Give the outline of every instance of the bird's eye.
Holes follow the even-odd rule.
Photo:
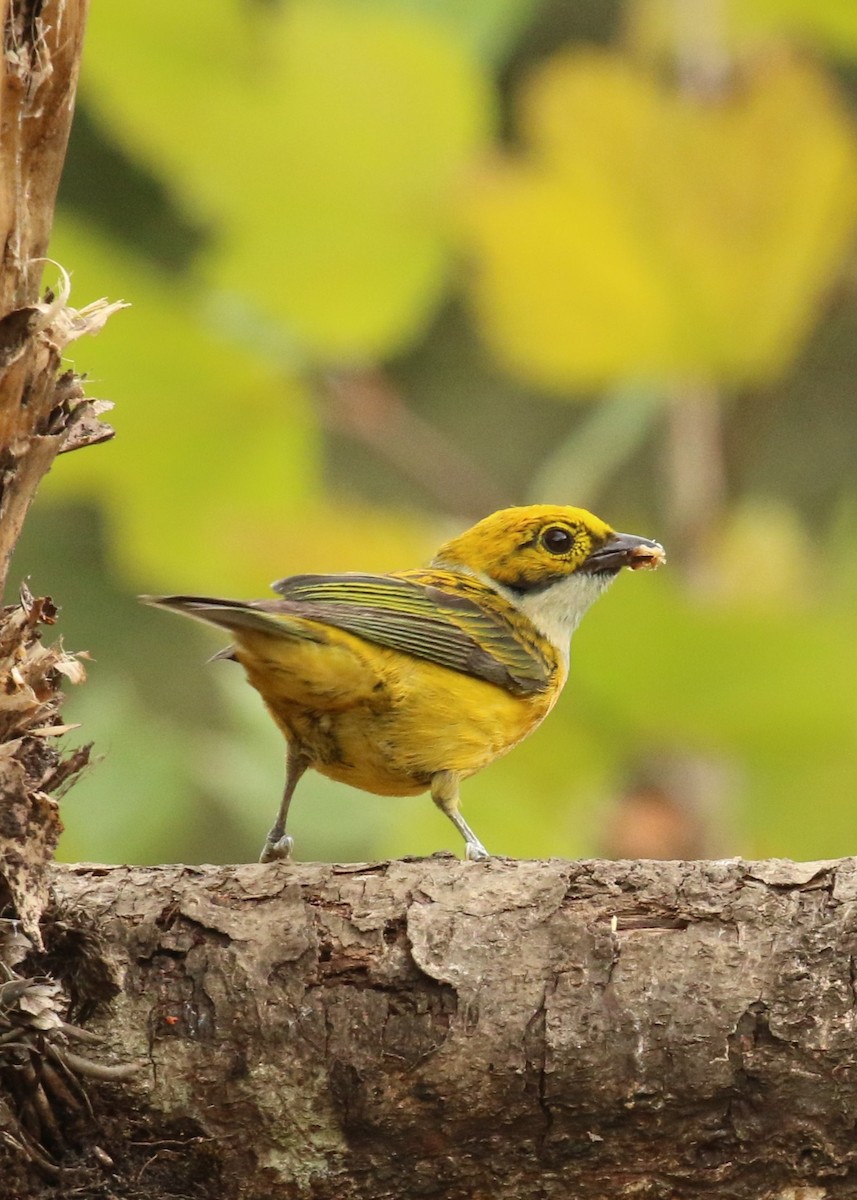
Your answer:
[[[562,527],[557,526],[548,528],[542,535],[541,540],[544,547],[552,554],[560,555],[568,553],[574,544],[573,536],[568,530]]]

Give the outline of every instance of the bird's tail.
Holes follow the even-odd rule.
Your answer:
[[[259,631],[279,638],[299,638],[303,640],[316,640],[304,621],[292,614],[278,611],[280,607],[287,608],[283,602],[273,601],[242,601],[210,597],[186,595],[141,596],[140,600],[149,605],[173,610],[205,623],[224,628],[237,634],[244,630]]]

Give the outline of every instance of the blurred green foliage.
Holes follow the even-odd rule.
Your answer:
[[[65,800],[64,857],[121,861],[253,859],[281,790],[282,741],[235,664],[204,661],[221,644],[215,635],[137,604],[139,590],[264,595],[269,580],[297,571],[390,570],[423,563],[442,539],[500,504],[542,500],[586,504],[617,526],[665,540],[671,565],[656,577],[622,577],[575,637],[570,683],[555,713],[531,739],[464,787],[465,812],[492,851],[514,855],[610,853],[609,822],[639,820],[623,803],[643,779],[667,791],[679,823],[704,818],[698,853],[817,856],[854,852],[857,830],[851,795],[857,767],[857,479],[855,220],[857,216],[857,137],[848,62],[857,44],[857,23],[842,4],[786,0],[692,7],[695,25],[673,3],[524,0],[223,0],[217,5],[128,0],[93,7],[75,125],[51,252],[73,275],[73,302],[125,298],[132,306],[73,354],[92,394],[115,401],[116,440],[58,461],[31,514],[13,569],[59,601],[66,645],[91,652],[90,679],[66,704],[99,760]],[[344,859],[424,853],[452,844],[448,824],[426,799],[369,798],[312,775],[301,784],[292,815],[299,856]],[[689,421],[700,383],[717,411],[694,433]]]

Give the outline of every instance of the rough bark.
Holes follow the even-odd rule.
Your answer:
[[[54,916],[44,924],[49,966],[71,991],[74,1007],[105,1040],[98,1057],[140,1067],[130,1083],[88,1085],[94,1116],[46,1147],[61,1167],[50,1191],[127,1196],[270,1197],[516,1197],[772,1198],[813,1200],[857,1196],[857,998],[855,994],[857,863],[723,862],[462,862],[441,855],[428,860],[342,867],[315,865],[132,868],[56,867]]]
[[[108,439],[113,432],[97,418],[108,405],[86,399],[78,376],[62,367],[62,349],[82,334],[98,330],[113,308],[100,302],[79,311],[68,306],[68,276],[63,273],[59,292],[40,299],[38,290],[53,217],[54,202],[70,130],[86,10],[86,0],[0,0],[4,46],[0,84],[0,391],[0,597],[4,593],[11,556],[37,486],[59,453]],[[82,679],[83,669],[57,644],[46,649],[41,643],[41,627],[53,624],[55,610],[49,599],[34,599],[24,588],[18,601],[0,611],[0,912],[7,913],[9,904],[34,942],[39,943],[38,921],[47,898],[44,866],[52,858],[61,827],[52,794],[86,762],[85,751],[65,758],[57,748],[62,679]]]
[[[87,0],[0,0],[3,46],[0,62],[0,545],[0,598],[5,592],[11,557],[36,488],[58,454],[110,438],[112,431],[97,418],[108,405],[86,399],[78,376],[62,367],[62,349],[84,333],[98,331],[113,307],[100,302],[78,311],[68,305],[69,279],[61,267],[58,292],[38,295],[56,194],[70,128]],[[23,585],[17,601],[0,609],[0,1144],[49,1175],[54,1170],[50,1156],[42,1153],[41,1138],[55,1126],[48,1096],[80,1105],[82,1093],[65,1042],[78,1035],[61,1016],[67,997],[58,981],[17,972],[29,950],[41,951],[41,920],[49,895],[47,872],[61,829],[56,798],[87,760],[87,749],[65,754],[60,748],[62,682],[82,680],[83,666],[58,643],[43,645],[42,630],[54,623],[56,610],[49,598],[34,598]],[[21,1189],[0,1171],[0,1193],[17,1197]]]

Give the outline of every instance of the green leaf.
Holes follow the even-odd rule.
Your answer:
[[[196,292],[181,293],[169,279],[151,272],[81,225],[59,221],[51,245],[52,256],[73,270],[73,303],[81,305],[100,295],[129,299],[133,307],[114,316],[100,337],[74,343],[73,360],[77,369],[89,373],[88,392],[118,402],[113,421],[118,435],[113,442],[83,450],[60,461],[46,482],[45,495],[97,496],[105,502],[118,556],[126,572],[149,589],[160,586],[200,588],[211,575],[213,546],[218,558],[216,586],[221,589],[255,587],[275,569],[282,528],[317,494],[317,433],[301,385],[264,360],[217,336],[195,313]]]
[[[529,22],[538,6],[537,0],[467,0],[466,4],[458,0],[390,0],[391,6],[428,16],[448,24],[455,29],[457,37],[477,55],[489,62],[495,62],[507,54],[517,37]]]
[[[83,85],[85,95],[117,129],[131,149],[162,171],[182,194],[185,206],[215,228],[215,247],[205,264],[209,286],[245,294],[264,317],[277,320],[308,355],[328,359],[370,359],[401,347],[416,334],[442,295],[449,268],[448,209],[463,170],[490,130],[493,106],[487,81],[455,26],[428,13],[377,3],[344,3],[339,0],[298,0],[251,15],[247,4],[226,0],[214,6],[198,0],[125,0],[124,4],[97,6],[92,15]]]

